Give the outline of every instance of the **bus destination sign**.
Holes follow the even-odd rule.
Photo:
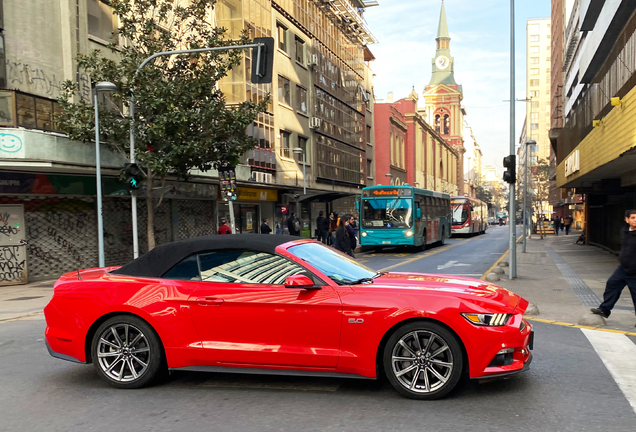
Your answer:
[[[412,196],[412,190],[405,188],[386,188],[384,189],[368,189],[363,191],[363,197],[383,197]]]

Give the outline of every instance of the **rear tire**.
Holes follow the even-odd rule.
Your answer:
[[[445,244],[445,231],[443,230],[442,229],[441,238],[439,242],[440,247],[441,246]]]
[[[402,395],[412,399],[425,400],[434,400],[444,397],[456,387],[462,376],[464,361],[459,339],[451,332],[439,324],[428,322],[412,322],[397,329],[388,340],[383,355],[383,366],[386,377],[395,389]]]
[[[118,315],[107,320],[99,327],[94,336],[91,347],[92,360],[99,376],[114,387],[125,389],[133,389],[149,385],[165,375],[167,368],[165,356],[160,340],[153,328],[140,318],[130,315]]]

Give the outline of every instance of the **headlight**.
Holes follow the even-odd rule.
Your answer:
[[[465,313],[460,314],[470,322],[476,325],[485,326],[489,326],[493,327],[498,326],[502,326],[506,325],[510,318],[511,318],[512,314],[487,314]]]
[[[409,237],[413,236],[413,232],[411,231],[407,231],[406,234],[407,237]]]
[[[361,237],[366,237],[367,235],[366,231],[365,233],[364,231],[361,235],[363,236]]]

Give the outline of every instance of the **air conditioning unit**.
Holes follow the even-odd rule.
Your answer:
[[[322,119],[318,117],[311,117],[310,120],[310,128],[316,129],[320,128],[322,123]]]
[[[273,183],[273,175],[269,173],[263,173],[263,182],[265,183],[269,183],[269,184]]]
[[[254,174],[254,178],[256,182],[261,183],[263,182],[263,174],[265,173],[259,172],[255,172]]]
[[[309,53],[308,56],[308,63],[310,66],[315,65],[317,65],[318,61],[318,57],[317,54]]]

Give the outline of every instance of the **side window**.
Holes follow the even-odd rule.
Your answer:
[[[207,282],[215,282],[282,285],[288,276],[307,273],[302,267],[283,257],[266,253],[241,250],[211,252],[199,255],[202,281]]]
[[[199,271],[196,254],[189,257],[183,260],[163,275],[162,279],[180,280],[200,281]]]

